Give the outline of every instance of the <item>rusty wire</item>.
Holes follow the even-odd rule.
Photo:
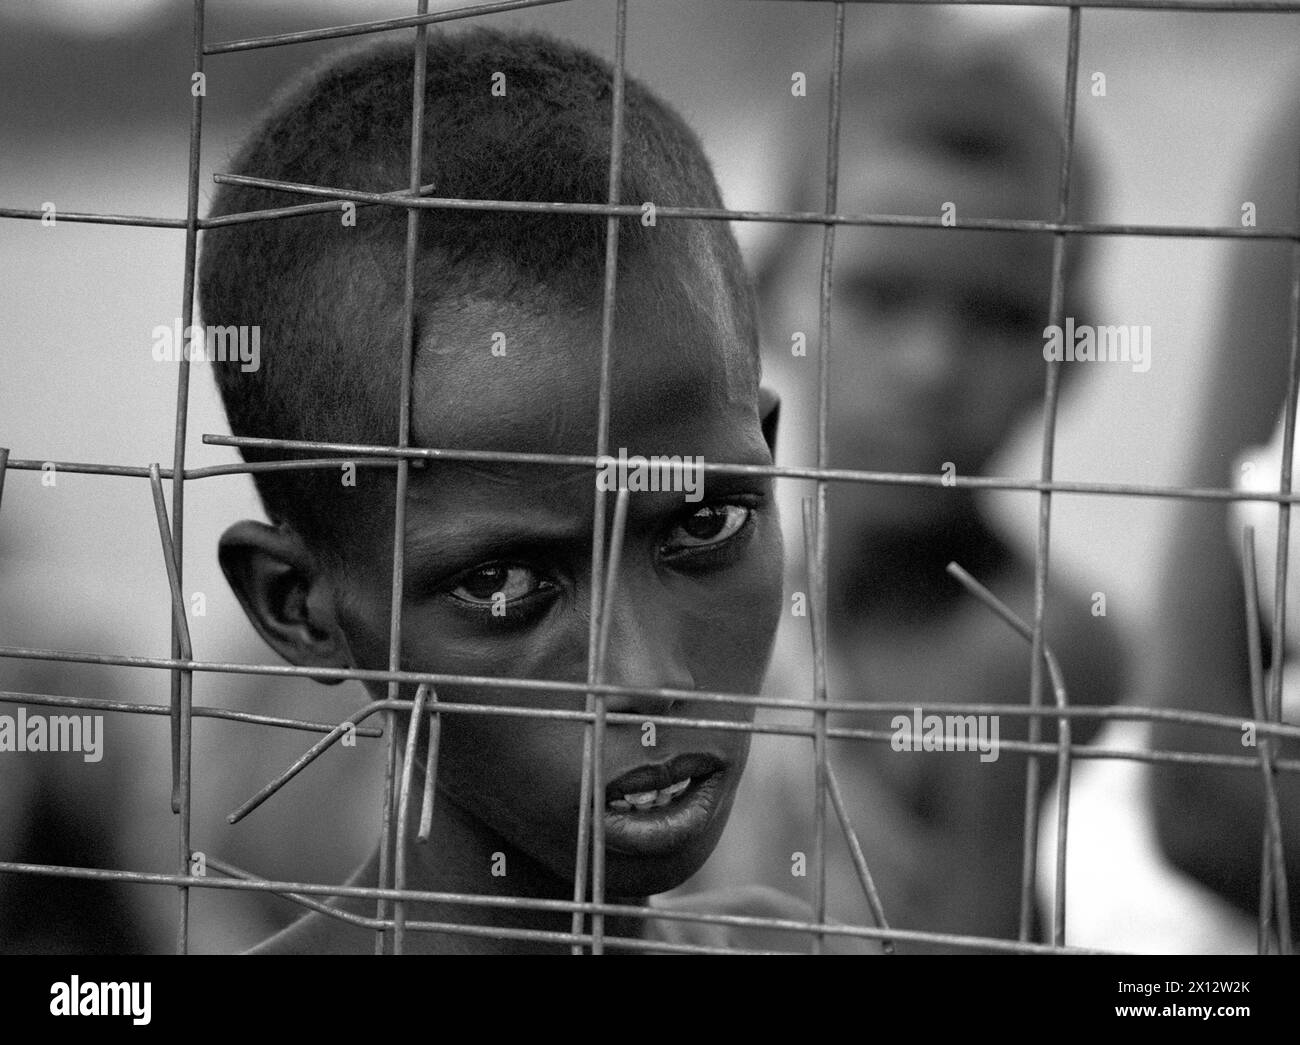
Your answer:
[[[185,457],[190,361],[183,352],[178,367],[172,467],[55,461],[58,471],[150,480],[170,595],[171,649],[169,658],[0,646],[2,658],[153,668],[170,674],[171,698],[167,706],[0,690],[0,701],[169,717],[172,755],[172,805],[178,817],[179,874],[0,862],[0,873],[150,884],[178,891],[177,950],[187,953],[190,888],[269,892],[376,933],[376,953],[401,953],[407,933],[430,932],[565,944],[578,954],[612,949],[714,954],[726,948],[654,942],[606,934],[606,917],[654,918],[812,934],[816,951],[828,935],[878,941],[886,951],[901,941],[1010,953],[1079,953],[1065,941],[1065,885],[1071,760],[1112,759],[1263,770],[1268,801],[1261,871],[1260,950],[1276,921],[1282,950],[1290,950],[1275,773],[1300,771],[1300,761],[1276,758],[1277,741],[1300,738],[1300,728],[1280,722],[1281,674],[1275,670],[1266,695],[1255,644],[1251,663],[1254,727],[1262,738],[1257,756],[1109,749],[1072,744],[1069,727],[1075,719],[1183,722],[1237,732],[1244,720],[1226,715],[1133,706],[1074,707],[1043,632],[1054,494],[1276,502],[1280,513],[1274,596],[1274,665],[1282,663],[1290,505],[1300,499],[1292,490],[1289,455],[1284,452],[1277,492],[1056,480],[1053,473],[1060,363],[1047,362],[1039,479],[902,474],[828,468],[830,314],[835,231],[838,226],[937,228],[942,222],[930,216],[838,213],[836,187],[846,2],[875,3],[883,0],[836,0],[824,211],[749,211],[692,207],[658,207],[656,216],[668,220],[754,221],[822,225],[816,468],[705,463],[704,472],[814,480],[817,488],[804,511],[815,671],[812,700],[607,684],[604,674],[628,494],[619,490],[606,552],[606,500],[595,498],[588,678],[580,683],[411,672],[401,669],[404,516],[409,470],[436,459],[595,467],[607,450],[619,218],[641,213],[619,199],[627,26],[627,0],[617,0],[609,196],[604,205],[436,198],[421,177],[426,32],[432,24],[564,2],[560,0],[509,0],[430,13],[422,0],[413,16],[219,42],[204,39],[205,0],[193,0],[193,69],[201,74],[206,56],[385,32],[414,30],[410,178],[407,187],[379,194],[217,173],[216,182],[259,186],[322,201],[205,220],[198,216],[203,94],[194,93],[191,109],[186,214],[181,218],[70,211],[58,214],[62,222],[184,229],[182,326],[192,323],[198,232],[209,228],[328,212],[347,204],[404,208],[407,214],[405,305],[397,446],[203,435],[204,444],[320,454],[315,458],[188,468]],[[1014,941],[910,930],[889,925],[826,753],[829,739],[888,742],[888,731],[831,726],[830,715],[914,711],[916,704],[830,700],[826,675],[825,605],[827,580],[826,486],[830,482],[1014,490],[1039,496],[1033,621],[1022,621],[958,564],[949,568],[966,589],[1031,643],[1030,686],[1026,704],[936,704],[953,713],[1023,716],[1029,720],[1028,741],[1002,741],[1001,749],[1027,756],[1020,938]],[[591,456],[423,448],[410,446],[417,243],[421,213],[430,208],[599,215],[607,218],[597,447]],[[221,663],[195,657],[181,598],[185,483],[230,474],[337,467],[341,455],[357,466],[394,469],[397,478],[389,655],[387,671]],[[814,916],[810,922],[682,912],[608,903],[604,900],[603,747],[606,724],[632,722],[810,737],[816,767]],[[417,840],[428,840],[441,721],[444,714],[499,715],[570,721],[585,730],[574,898],[570,901],[425,892],[404,889],[417,735],[424,719],[429,730]],[[191,874],[192,722],[199,717],[324,734],[303,756],[229,815],[233,823],[264,802],[341,737],[347,727],[387,743],[379,884],[365,887],[269,880],[209,855],[206,862],[223,877]],[[1285,241],[1292,244],[1291,343],[1283,446],[1293,445],[1300,371],[1300,229],[1081,223],[1068,220],[1078,64],[1083,8],[1224,12],[1300,12],[1300,0],[1085,0],[891,0],[921,6],[957,3],[1068,8],[1064,122],[1057,212],[1053,221],[986,219],[963,221],[963,229],[1053,234],[1050,322],[1059,324],[1065,307],[1065,251],[1072,235]],[[191,705],[194,672],[387,682],[388,695],[332,725]],[[1030,942],[1037,850],[1039,757],[1056,756],[1059,787],[1051,944]],[[609,712],[605,700],[623,694],[812,712],[810,727]],[[875,928],[830,924],[825,917],[826,801],[843,829]],[[407,904],[432,902],[463,907],[507,907],[572,914],[569,933],[409,920]],[[450,685],[586,695],[582,711],[438,702],[435,686]],[[1252,538],[1245,544],[1248,632],[1259,635]],[[0,446],[0,497],[7,471],[39,471],[51,461],[13,458]],[[327,906],[322,899],[347,897],[376,902],[373,919]],[[35,221],[43,211],[0,206],[0,218]],[[1039,741],[1042,718],[1058,721],[1056,742]],[[1051,680],[1055,705],[1042,706],[1044,671]],[[407,723],[405,755],[397,747],[399,714]],[[402,686],[417,686],[414,702],[401,699]],[[170,520],[162,483],[171,483]],[[379,714],[383,729],[363,724]]]

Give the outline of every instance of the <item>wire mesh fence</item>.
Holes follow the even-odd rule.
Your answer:
[[[204,33],[205,0],[193,3],[193,72],[201,82],[207,62],[235,52],[384,33],[412,38],[410,178],[385,194],[218,172],[216,182],[284,193],[283,208],[205,218],[199,216],[204,91],[192,91],[186,215],[175,218],[60,210],[58,221],[185,230],[181,328],[193,325],[199,235],[211,229],[337,211],[343,206],[394,208],[406,213],[405,316],[396,444],[384,445],[203,434],[204,444],[285,455],[287,459],[191,468],[186,459],[191,367],[183,353],[178,362],[172,461],[130,465],[14,457],[0,447],[0,496],[8,472],[40,473],[45,469],[148,481],[171,600],[172,648],[168,658],[1,646],[3,658],[141,668],[169,673],[171,702],[157,705],[38,693],[0,693],[5,703],[169,718],[172,803],[178,826],[173,874],[4,862],[0,871],[11,874],[142,883],[178,894],[177,950],[189,950],[191,889],[273,892],[306,908],[374,932],[376,953],[401,953],[416,932],[568,945],[575,953],[626,950],[713,952],[728,948],[647,940],[608,932],[607,920],[631,917],[810,932],[818,952],[828,939],[924,943],[956,949],[1031,953],[1079,950],[1065,938],[1071,771],[1076,759],[1114,758],[1262,771],[1266,845],[1261,857],[1260,949],[1290,951],[1290,924],[1276,774],[1296,772],[1300,761],[1277,757],[1272,741],[1300,739],[1300,728],[1282,722],[1282,671],[1255,671],[1253,726],[1262,743],[1243,755],[1108,749],[1071,742],[1071,724],[1115,720],[1180,722],[1238,734],[1244,722],[1233,715],[1124,704],[1075,706],[1045,630],[1054,498],[1062,495],[1223,502],[1249,499],[1278,505],[1278,540],[1274,574],[1272,664],[1284,662],[1290,506],[1295,503],[1289,454],[1284,453],[1276,492],[1056,480],[1055,443],[1062,362],[1045,361],[1040,471],[1036,479],[832,469],[829,418],[836,232],[843,227],[944,228],[941,216],[842,212],[838,195],[846,3],[805,0],[834,10],[824,206],[820,211],[764,211],[685,206],[658,207],[663,222],[768,222],[821,227],[816,464],[808,467],[710,462],[700,467],[708,476],[745,475],[816,483],[802,513],[814,674],[807,700],[608,682],[608,649],[629,505],[629,489],[595,499],[586,680],[580,682],[426,673],[404,669],[401,653],[408,483],[414,469],[445,461],[599,469],[608,456],[620,219],[641,216],[642,204],[620,200],[628,13],[626,0],[612,0],[616,11],[608,197],[604,204],[441,198],[422,172],[427,36],[432,26],[565,1],[515,0],[431,12],[426,0],[408,17],[216,42]],[[945,713],[1023,718],[1028,738],[1001,745],[1026,757],[1019,939],[926,932],[890,924],[828,752],[830,741],[889,742],[889,731],[837,725],[846,715],[912,713],[916,702],[860,701],[832,693],[827,663],[828,487],[831,483],[1015,491],[1038,499],[1032,617],[1023,620],[958,563],[951,576],[1029,645],[1030,675],[1023,704],[942,704]],[[428,210],[584,215],[606,219],[597,442],[585,455],[432,448],[411,443],[420,221]],[[182,573],[187,484],[227,474],[338,468],[341,461],[393,473],[396,483],[388,667],[386,671],[208,661],[190,635]],[[812,911],[806,921],[685,912],[611,902],[606,895],[605,750],[607,728],[648,723],[661,727],[777,733],[807,737],[816,774]],[[584,737],[575,878],[571,901],[407,889],[407,853],[412,821],[427,841],[438,772],[439,732],[446,715],[511,716],[568,723]],[[230,814],[232,824],[250,813],[349,733],[383,738],[386,748],[378,888],[268,879],[209,854],[196,874],[190,820],[195,789],[204,786],[191,767],[193,721],[205,717],[318,735],[302,757]],[[1292,245],[1290,343],[1283,446],[1293,445],[1300,371],[1300,230],[1293,228],[1091,223],[1070,220],[1081,31],[1085,10],[1100,8],[1235,12],[1300,12],[1298,2],[1201,3],[1196,0],[1104,0],[1057,4],[1039,0],[1033,6],[1068,8],[1068,44],[1061,61],[1063,141],[1053,219],[966,219],[962,229],[1053,236],[1049,327],[1066,321],[1067,253],[1075,237],[1157,237],[1284,242]],[[388,698],[371,702],[338,724],[196,706],[191,697],[195,672],[382,682]],[[426,903],[571,914],[569,933],[416,920],[408,906]],[[1043,759],[1052,761],[1061,799],[1056,805],[1054,887],[1045,943],[1033,939]],[[844,832],[862,890],[862,925],[828,920],[825,876],[828,833]],[[630,696],[717,707],[717,718],[610,711],[609,700]],[[810,727],[730,721],[721,712],[738,704],[809,714]],[[508,690],[519,697],[512,706],[438,699],[444,688]],[[572,695],[586,701],[582,711],[530,707],[528,697],[543,693]],[[341,897],[373,901],[374,916],[363,917],[323,903]],[[41,221],[44,210],[0,207],[3,219]],[[1255,591],[1253,544],[1245,555],[1248,591]],[[1248,626],[1260,634],[1255,600],[1250,597]],[[1044,720],[1056,726],[1056,740],[1043,740]],[[427,752],[423,767],[415,765],[418,739]]]

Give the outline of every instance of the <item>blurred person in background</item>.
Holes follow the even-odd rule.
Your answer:
[[[901,473],[980,475],[1023,416],[1042,401],[1052,265],[1051,235],[960,230],[967,218],[1054,219],[1061,151],[1059,91],[1037,81],[1006,43],[957,31],[952,20],[911,18],[905,29],[874,35],[869,53],[846,57],[837,209],[843,213],[950,215],[952,230],[841,227],[836,231],[829,414],[830,467]],[[904,703],[931,715],[955,703],[1024,704],[1028,695],[1030,646],[945,572],[954,560],[1027,621],[1033,618],[1034,565],[1000,533],[970,489],[833,482],[829,489],[829,694],[833,700]],[[1000,741],[1027,737],[1024,716],[991,717],[991,752],[921,750],[921,735],[888,742],[832,741],[829,755],[891,927],[1014,939],[1019,929],[1026,785],[1024,756],[996,750]],[[760,734],[728,835],[697,883],[756,880],[811,896],[814,774],[805,739]],[[789,347],[800,329],[815,347],[821,229],[789,225],[760,272],[760,299],[770,311],[770,358],[776,370],[802,367],[805,394],[785,403],[787,415],[816,420],[816,347],[803,359]],[[1121,650],[1116,637],[1080,594],[1054,586],[1048,593],[1044,635],[1064,668],[1071,703],[1115,702],[1122,690]],[[867,905],[834,812],[828,812],[828,915],[843,922],[871,923]],[[807,700],[813,672],[804,649],[775,662],[767,695]],[[794,176],[792,210],[821,210],[824,184],[787,154]],[[1078,272],[1087,243],[1071,241],[1065,315],[1090,323]],[[1091,189],[1089,156],[1077,145],[1071,217],[1086,210]],[[832,714],[829,725],[879,730],[893,715]],[[1088,738],[1089,725],[1075,720],[1074,742]],[[1063,363],[1062,378],[1068,382],[1083,363]],[[1042,760],[1043,779],[1049,783],[1055,766]],[[1041,738],[1054,740],[1055,723],[1048,721]]]

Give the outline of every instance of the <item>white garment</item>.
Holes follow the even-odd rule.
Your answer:
[[[1151,764],[1119,759],[1078,759],[1074,762],[1067,841],[1065,941],[1067,945],[1148,954],[1244,954],[1256,952],[1255,921],[1175,868],[1164,857],[1157,841],[1149,792]],[[1053,786],[1040,810],[1037,888],[1043,925],[1050,925],[1055,880],[1057,787]],[[1112,749],[1149,750],[1148,723],[1111,720],[1099,733],[1092,746]]]
[[[1244,526],[1254,526],[1258,601],[1263,621],[1271,627],[1273,623],[1275,578],[1279,508],[1275,502],[1232,502],[1230,510],[1229,539],[1240,560]],[[1280,490],[1281,449],[1284,431],[1284,416],[1280,416],[1268,446],[1250,448],[1237,460],[1234,475],[1234,489],[1273,492]],[[1300,541],[1300,512],[1293,511],[1290,527],[1287,582],[1286,645],[1289,650],[1300,650]],[[1300,721],[1300,667],[1293,655],[1288,654],[1283,664],[1283,720]],[[1293,469],[1296,462],[1293,448]],[[1293,475],[1293,489],[1297,486]]]

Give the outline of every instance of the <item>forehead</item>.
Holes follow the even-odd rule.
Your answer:
[[[599,419],[601,308],[541,313],[498,300],[475,300],[435,324],[421,337],[413,388],[413,443],[422,446],[592,456],[596,454]],[[677,272],[642,273],[635,268],[620,283],[611,364],[608,453],[699,456],[707,462],[767,463],[767,452],[758,417],[756,363],[739,339],[729,305],[701,279],[691,294]],[[592,468],[512,463],[440,462],[417,474],[412,487],[414,524],[436,534],[439,547],[449,547],[472,529],[481,541],[507,527],[511,533],[581,535],[590,521],[595,487]],[[637,502],[637,512],[651,509],[647,500]]]
[[[947,204],[953,205],[954,229],[845,228],[837,239],[837,271],[886,273],[919,281],[935,281],[974,293],[985,291],[1012,292],[1029,296],[1045,295],[1050,285],[1052,246],[1050,234],[999,233],[961,229],[963,221],[973,218],[1050,219],[1056,212],[1056,173],[1051,158],[1050,143],[1043,143],[1041,168],[965,163],[886,137],[873,141],[866,137],[851,139],[841,161],[841,210],[853,212],[941,217]]]
[[[844,149],[840,163],[840,199],[842,208],[875,212],[938,215],[944,201],[956,205],[958,222],[964,217],[1036,219],[1045,220],[1055,216],[1058,182],[1055,153],[1044,149],[1033,163],[967,162],[958,157],[942,155],[919,146],[886,139],[864,138],[856,149]]]
[[[420,338],[413,383],[413,440],[419,445],[545,453],[593,454],[596,448],[601,377],[601,307],[597,301],[579,309],[557,301],[555,309],[522,306],[499,298],[472,298],[432,316]],[[703,417],[720,413],[739,425],[756,412],[757,364],[742,337],[743,328],[717,265],[651,263],[639,261],[619,276],[610,363],[609,432],[612,446],[668,441],[682,448],[647,446],[643,452],[686,452]]]

